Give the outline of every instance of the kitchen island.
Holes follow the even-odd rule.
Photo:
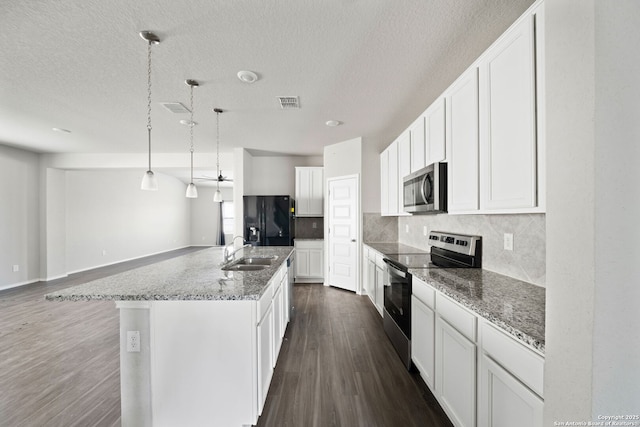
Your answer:
[[[287,261],[293,251],[293,247],[260,247],[243,249],[236,257],[274,258],[270,265],[255,271],[225,271],[221,269],[223,248],[210,248],[49,294],[45,297],[51,301],[113,300],[120,311],[120,351],[122,426],[222,425],[238,426],[255,424],[262,409],[289,316],[289,296]]]

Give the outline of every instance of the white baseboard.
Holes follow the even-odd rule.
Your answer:
[[[14,288],[18,287],[23,286],[41,281],[43,280],[39,278],[28,281],[19,282],[0,286],[0,291]]]

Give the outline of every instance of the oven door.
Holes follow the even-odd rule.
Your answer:
[[[384,289],[384,307],[396,324],[406,336],[406,338],[411,339],[411,280],[406,267],[392,260],[385,258],[384,261],[388,267],[388,279]]]

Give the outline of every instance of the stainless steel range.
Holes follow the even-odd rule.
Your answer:
[[[388,254],[384,261],[388,266],[388,279],[384,289],[383,325],[386,332],[408,370],[411,366],[411,295],[412,291],[411,276],[407,269],[424,268],[481,268],[482,248],[482,236],[465,235],[445,232],[434,231],[429,234],[428,242],[431,247],[431,254]]]

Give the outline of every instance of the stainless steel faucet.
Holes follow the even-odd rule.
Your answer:
[[[246,244],[244,240],[243,236],[235,236],[232,240],[232,241],[229,245],[225,246],[224,251],[223,257],[225,262],[230,262],[234,260],[235,258],[235,254],[242,249],[252,246],[250,244]],[[238,238],[242,239],[244,245],[239,248],[234,250],[235,240]]]

